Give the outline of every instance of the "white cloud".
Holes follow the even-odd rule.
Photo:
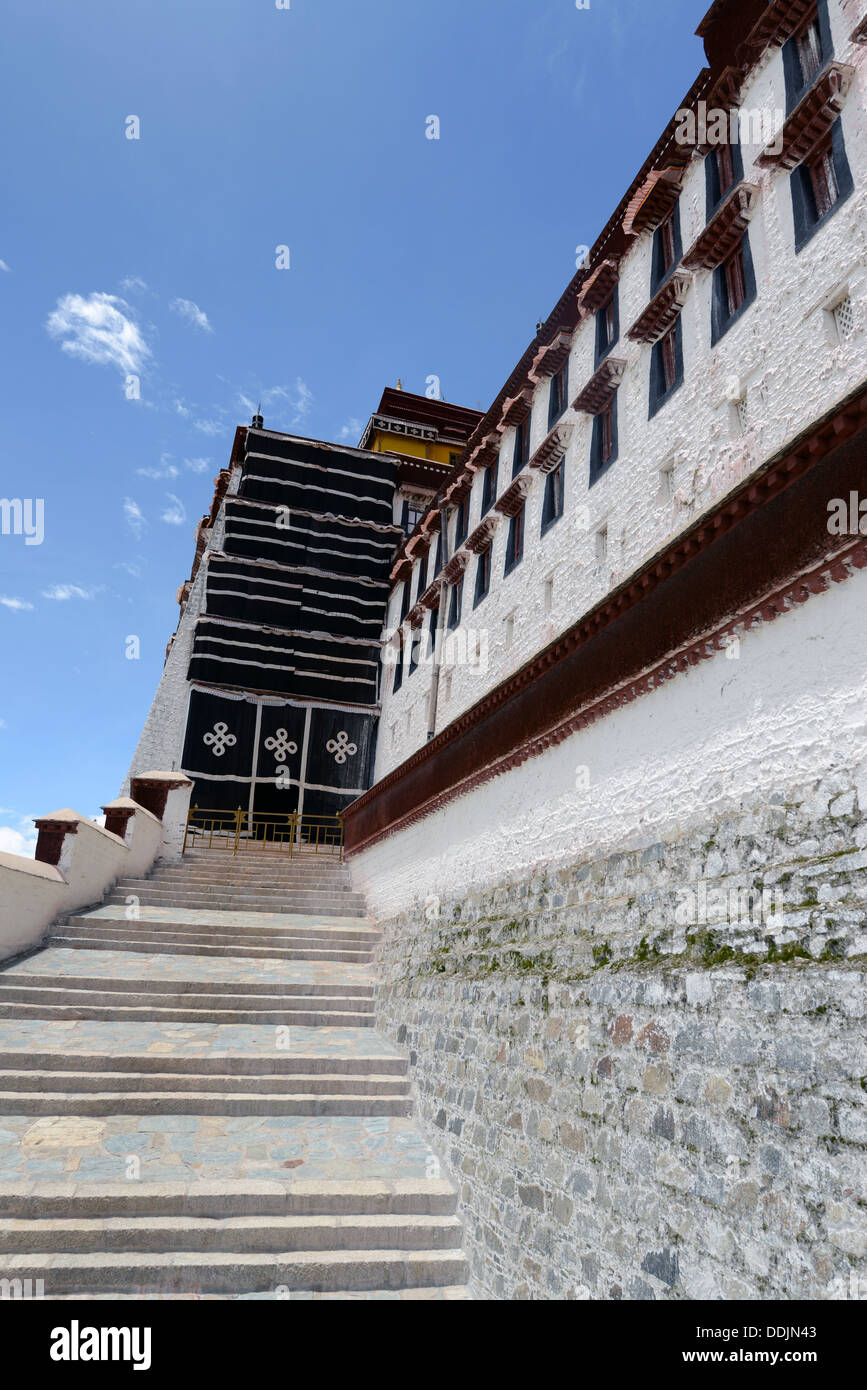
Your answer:
[[[11,269],[8,265],[4,260],[0,259],[0,271],[8,273],[11,273]]]
[[[114,568],[122,570],[134,578],[139,579],[142,577],[142,570],[140,565],[126,561],[115,563]]]
[[[213,328],[208,319],[207,314],[192,301],[187,299],[177,298],[170,303],[170,309],[178,314],[189,322],[195,327],[205,332],[214,333]]]
[[[351,417],[338,433],[338,441],[346,443],[351,440],[355,445],[363,434],[365,426],[365,422],[355,417]]]
[[[194,422],[195,429],[208,436],[217,436],[224,432],[224,425],[218,421],[200,419]]]
[[[34,859],[37,840],[37,836],[32,829],[29,834],[24,833],[11,827],[0,827],[0,852],[7,853]]]
[[[148,290],[147,284],[139,276],[131,276],[123,278],[120,283],[122,288],[127,291],[136,292],[144,292]]]
[[[34,607],[33,603],[14,597],[0,596],[0,605],[1,605],[12,611],[32,611]]]
[[[170,461],[173,455],[163,453],[161,457],[159,467],[137,468],[137,474],[151,479],[163,479],[167,478],[174,479],[181,475],[178,467]]]
[[[259,402],[264,410],[270,405],[277,403],[288,403],[293,416],[288,423],[293,426],[301,423],[310,413],[314,400],[313,393],[301,377],[297,377],[294,386],[276,386],[262,391]],[[239,391],[239,401],[250,414],[256,413],[257,403]]]
[[[48,599],[62,602],[74,599],[91,600],[98,590],[88,590],[73,584],[57,584],[50,589],[43,591],[43,597]]]
[[[152,354],[125,300],[105,293],[93,293],[88,297],[72,294],[62,297],[46,322],[48,334],[60,342],[62,350],[91,364],[112,366],[124,373],[139,374]]]
[[[137,502],[130,498],[125,498],[123,505],[124,517],[133,533],[139,539],[147,522]]]
[[[166,508],[162,515],[162,521],[168,524],[175,525],[183,525],[186,521],[186,512],[183,503],[178,497],[170,493],[166,493],[171,505]]]
[[[184,458],[184,464],[187,469],[192,472],[198,474],[204,473],[211,465],[211,460],[207,458]]]
[[[174,403],[176,412],[183,417],[189,417],[191,413],[189,409],[182,400],[176,399]]]

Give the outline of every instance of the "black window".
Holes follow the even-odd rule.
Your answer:
[[[656,293],[682,256],[679,204],[676,204],[671,214],[655,231],[652,252],[651,287],[651,297]]]
[[[529,452],[531,428],[531,417],[528,413],[527,417],[516,427],[513,461],[512,478],[516,476],[526,464],[529,458]]]
[[[437,540],[435,557],[434,578],[438,576],[443,564],[443,549],[442,530],[440,526],[437,535]]]
[[[789,114],[802,98],[819,72],[833,58],[833,46],[827,0],[819,0],[806,17],[798,31],[783,46],[783,58],[786,92],[786,109]]]
[[[499,462],[499,457],[487,467],[484,472],[481,513],[482,516],[486,515],[496,499]]]
[[[457,548],[466,539],[468,523],[468,502],[466,498],[458,504],[456,510],[455,537],[455,547]]]
[[[592,486],[616,459],[618,450],[617,412],[617,398],[615,394],[609,405],[594,418],[591,448],[590,485]]]
[[[404,659],[403,640],[403,636],[401,632],[398,637],[394,678],[393,687],[393,692],[397,692],[401,688],[403,681],[403,663]]]
[[[561,370],[551,378],[550,384],[549,399],[548,428],[550,429],[565,411],[568,397],[568,358]]]
[[[739,142],[722,144],[711,149],[705,160],[706,194],[706,216],[708,221],[734,185],[743,179],[743,160]]]
[[[749,233],[745,232],[739,244],[724,262],[714,270],[712,289],[712,345],[716,343],[754,300],[756,295],[756,285],[749,240]]]
[[[425,552],[421,557],[418,564],[417,586],[415,597],[416,603],[425,590],[427,586],[428,552]]]
[[[478,555],[476,571],[474,598],[474,608],[486,597],[490,587],[491,565],[491,546],[489,545]]]
[[[680,385],[683,378],[682,325],[679,315],[674,325],[663,338],[653,345],[651,358],[650,399],[650,418],[661,406]]]
[[[504,574],[508,575],[519,563],[523,554],[525,511],[524,503],[519,510],[510,518],[510,522],[507,542]]]
[[[411,579],[408,579],[403,585],[400,614],[400,622],[403,623],[408,613],[410,605],[410,587]]]
[[[460,456],[458,453],[450,452],[449,457],[450,466],[454,467],[458,463]]]
[[[616,286],[609,300],[596,312],[596,338],[595,365],[597,368],[619,339],[619,315],[618,292]]]
[[[418,630],[414,629],[410,634],[409,639],[409,651],[408,674],[411,675],[416,670],[419,660],[419,649],[422,638],[422,633]]]
[[[459,626],[461,619],[463,584],[463,577],[450,587],[450,593],[448,619],[448,629],[452,630]]]
[[[832,127],[829,139],[792,172],[791,179],[796,253],[800,251],[810,240],[814,234],[847,198],[852,193],[854,185],[845,147],[841,122],[838,118]]]
[[[562,516],[564,507],[564,472],[565,462],[561,459],[557,466],[546,475],[541,524],[541,534],[545,534],[550,527]]]

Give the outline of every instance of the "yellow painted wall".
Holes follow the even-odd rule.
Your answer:
[[[460,456],[460,446],[450,447],[432,442],[427,442],[400,435],[377,431],[373,435],[372,449],[377,452],[392,451],[449,465],[451,453]]]

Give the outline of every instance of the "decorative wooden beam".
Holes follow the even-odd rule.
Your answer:
[[[528,375],[530,380],[537,384],[542,380],[553,376],[561,370],[569,355],[571,348],[572,336],[571,332],[565,329],[561,329],[552,341],[540,348],[533,361],[532,367]]]
[[[655,229],[670,215],[680,195],[683,173],[682,168],[670,167],[664,169],[652,171],[630,201],[623,223],[623,230],[626,235],[636,235]]]
[[[420,597],[419,603],[426,611],[433,611],[439,607],[441,582],[438,576],[427,588]]]
[[[525,471],[517,477],[500,497],[494,505],[497,511],[511,518],[519,512],[532,486],[534,476]]]
[[[601,413],[610,403],[624,376],[627,364],[626,359],[610,358],[605,359],[596,372],[572,403],[572,409],[593,415]]]
[[[755,212],[758,203],[759,189],[757,185],[742,182],[734,187],[712,216],[706,227],[683,258],[683,266],[689,269],[714,269],[735,249]]]
[[[821,72],[805,95],[791,113],[771,144],[757,157],[756,164],[791,171],[804,161],[827,138],[844,105],[856,70],[850,65],[832,62]]]
[[[469,561],[469,555],[466,550],[458,550],[442,571],[442,578],[448,586],[457,583],[466,568]]]
[[[427,611],[423,603],[419,600],[408,613],[405,621],[413,631],[421,626]]]
[[[574,424],[560,420],[553,428],[531,458],[528,466],[544,474],[553,470],[565,454],[574,429]]]
[[[769,0],[767,7],[749,34],[747,40],[748,47],[762,52],[766,47],[780,47],[800,29],[815,10],[816,0]]]
[[[492,432],[485,435],[475,448],[466,465],[473,472],[480,471],[495,462],[499,454],[501,439],[499,432]]]
[[[673,326],[684,304],[692,278],[689,272],[676,270],[670,276],[639,318],[628,332],[627,336],[631,340],[652,344],[662,338]]]
[[[506,400],[503,406],[501,421],[501,427],[514,426],[525,420],[531,409],[533,398],[533,392],[529,387],[525,387],[517,395]]]
[[[497,527],[500,521],[500,515],[495,511],[486,516],[470,535],[464,544],[466,549],[475,554],[480,554],[490,545]]]
[[[579,310],[585,317],[594,313],[606,303],[611,296],[619,280],[619,260],[610,258],[603,261],[594,269],[583,283],[577,298]]]

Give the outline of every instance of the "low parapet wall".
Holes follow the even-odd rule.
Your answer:
[[[180,774],[156,773],[137,779],[136,790],[143,802],[124,797],[105,806],[106,827],[68,808],[35,820],[39,835],[35,860],[0,852],[0,960],[37,947],[51,924],[65,914],[100,901],[119,877],[145,875],[156,861],[176,858],[179,852],[178,827],[184,824],[193,783]],[[147,799],[160,815],[141,804]]]

